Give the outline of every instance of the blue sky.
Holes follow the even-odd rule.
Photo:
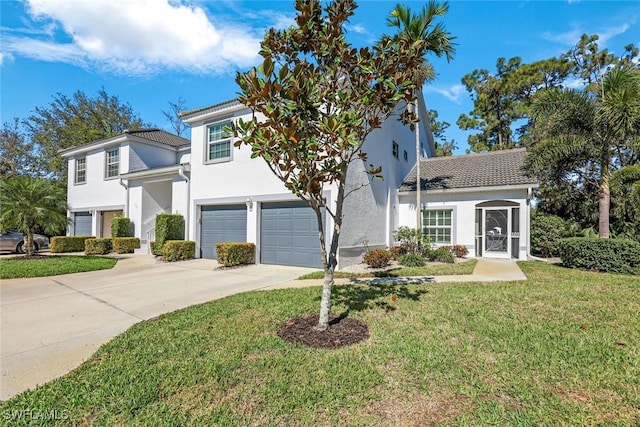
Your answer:
[[[49,105],[56,93],[70,95],[79,89],[92,97],[101,88],[129,103],[144,120],[158,127],[170,130],[170,126],[161,112],[180,97],[186,99],[186,108],[198,108],[232,99],[236,96],[235,72],[259,63],[258,48],[265,29],[270,27],[283,28],[293,23],[294,12],[293,1],[107,0],[37,0],[15,1],[0,0],[1,24],[0,65],[1,121],[28,117],[36,107]],[[467,148],[466,135],[455,126],[458,115],[471,111],[472,103],[460,79],[475,69],[486,68],[493,72],[497,58],[519,56],[526,62],[557,56],[571,48],[583,33],[600,35],[600,45],[618,54],[630,43],[640,46],[640,1],[610,1],[558,0],[554,1],[450,1],[450,10],[443,22],[456,39],[457,52],[453,61],[429,57],[439,76],[424,87],[424,93],[428,107],[438,110],[441,119],[451,123],[447,137],[456,139],[461,153]],[[394,31],[385,25],[386,16],[398,1],[372,1],[361,1],[347,28],[350,40],[355,46],[370,45],[383,33]],[[425,2],[402,1],[413,9],[420,9]]]

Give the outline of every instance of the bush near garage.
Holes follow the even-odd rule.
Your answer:
[[[117,216],[112,219],[111,228],[111,232],[112,238],[116,238],[133,237],[132,226],[131,220],[129,218],[122,216]]]
[[[389,251],[382,249],[376,249],[366,252],[363,256],[363,262],[367,264],[370,268],[381,268],[386,267],[391,259],[391,255]]]
[[[255,264],[255,244],[243,242],[225,242],[216,244],[216,251],[218,262],[224,266],[229,267],[237,265]]]
[[[85,242],[85,249],[84,251],[85,255],[103,255],[107,254],[111,252],[113,248],[112,239],[108,238],[96,238],[92,239],[87,239]]]
[[[155,255],[162,255],[162,249],[165,242],[169,240],[184,240],[184,226],[185,224],[183,216],[179,214],[170,214],[162,213],[157,215],[156,216],[155,234],[156,240],[150,243],[152,253]]]
[[[95,236],[53,236],[50,240],[50,251],[53,253],[78,252],[81,252],[85,250],[85,241],[89,239],[95,239]]]
[[[619,239],[581,238],[566,238],[558,241],[558,252],[564,266],[571,268],[590,270],[605,272],[628,274],[640,274],[640,243],[635,241]]]
[[[164,242],[162,249],[162,256],[165,262],[170,262],[179,261],[191,259],[195,257],[195,241],[179,240],[168,240]]]
[[[140,248],[140,239],[135,237],[117,237],[113,239],[113,249],[115,253],[122,254],[129,253],[133,253],[135,249]]]

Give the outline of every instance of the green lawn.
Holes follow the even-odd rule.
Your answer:
[[[0,405],[0,414],[10,414],[14,411],[66,411],[70,419],[60,420],[60,425],[290,426],[295,425],[515,425],[522,426],[595,425],[639,425],[640,413],[640,281],[638,277],[574,271],[541,263],[528,262],[519,264],[530,279],[522,282],[478,283],[435,283],[424,285],[338,286],[334,294],[334,314],[347,313],[369,324],[371,338],[364,342],[337,350],[312,349],[286,343],[276,336],[277,327],[290,317],[317,311],[321,291],[319,287],[246,293],[169,314],[137,325],[102,347],[95,356],[67,376],[16,397]],[[12,425],[26,424],[25,419],[17,419]]]
[[[99,270],[112,268],[116,264],[117,260],[113,258],[109,258],[94,256],[50,256],[33,259],[7,258],[0,259],[0,279],[22,278],[33,277],[40,277],[73,273]]]
[[[465,262],[450,264],[443,263],[439,264],[433,264],[422,267],[405,267],[403,266],[383,271],[359,273],[339,271],[335,273],[334,278],[362,278],[385,277],[433,276],[440,275],[463,275],[472,274],[477,263],[477,259],[471,259]],[[300,276],[297,280],[320,279],[324,277],[323,271],[317,271]]]

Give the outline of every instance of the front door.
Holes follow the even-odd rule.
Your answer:
[[[511,222],[510,218],[511,212],[511,208],[484,208],[484,257],[509,258],[511,254],[510,247],[511,242],[509,237],[511,232],[510,228]]]

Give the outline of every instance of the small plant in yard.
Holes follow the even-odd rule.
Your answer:
[[[424,254],[424,252],[430,248],[430,240],[429,236],[425,236],[420,230],[403,226],[394,231],[394,239],[398,246],[402,247],[405,253],[413,253]]]
[[[382,268],[386,267],[389,263],[391,259],[391,255],[389,251],[382,249],[377,249],[365,253],[363,256],[363,262],[367,264],[370,268]]]
[[[420,267],[424,265],[424,260],[421,254],[414,253],[408,253],[399,257],[397,260],[401,265],[409,267]]]
[[[463,245],[454,245],[452,246],[443,246],[440,248],[445,248],[451,252],[458,258],[462,258],[466,256],[469,252],[467,247]]]
[[[407,248],[403,246],[398,245],[390,247],[389,250],[392,259],[397,260],[401,256],[407,254]]]
[[[447,263],[455,263],[455,258],[452,252],[449,248],[445,247],[440,247],[430,252],[430,259],[431,261]]]

